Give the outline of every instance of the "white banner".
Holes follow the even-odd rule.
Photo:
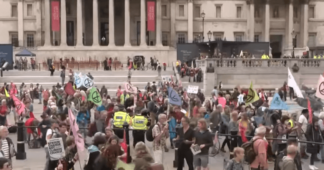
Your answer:
[[[162,76],[162,82],[172,82],[171,76]]]
[[[189,85],[187,89],[187,93],[193,94],[197,94],[198,92],[199,86],[191,86]]]
[[[321,99],[324,99],[324,78],[321,74],[320,76],[317,84],[316,97],[317,97]]]
[[[65,156],[65,152],[63,143],[62,138],[53,138],[49,140],[47,144],[48,144],[48,148],[50,159],[50,160],[54,161],[52,160],[58,160],[64,157]]]

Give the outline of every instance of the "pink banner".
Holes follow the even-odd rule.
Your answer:
[[[10,91],[9,94],[12,95],[16,95],[18,93],[16,87],[16,85],[12,83],[11,83],[10,87]]]
[[[152,1],[148,1],[147,4],[147,30],[150,31],[155,31],[155,2]]]
[[[15,95],[11,95],[12,100],[13,99],[15,106],[16,112],[20,115],[23,113],[26,107],[25,107],[24,103],[21,102]]]
[[[71,130],[72,131],[76,146],[77,146],[77,150],[80,151],[84,151],[84,141],[83,137],[79,132],[78,134],[79,128],[77,124],[77,119],[76,121],[75,117],[72,112],[70,108],[69,110],[69,114],[68,112],[69,121]]]
[[[59,1],[52,1],[51,3],[51,7],[52,11],[51,9],[52,17],[51,15],[52,23],[52,31],[60,31],[60,12]]]
[[[138,90],[137,88],[129,83],[125,83],[125,88],[126,92],[130,93],[137,94]]]

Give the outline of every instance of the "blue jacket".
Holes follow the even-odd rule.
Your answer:
[[[176,124],[177,126],[176,119],[173,117],[172,117],[168,124],[169,124],[169,133],[170,139],[172,139],[176,137],[176,132],[175,134],[176,128],[175,130]]]
[[[90,115],[88,110],[87,109],[86,114],[82,112],[79,112],[77,116],[77,123],[82,123],[87,124],[89,119],[90,119]]]

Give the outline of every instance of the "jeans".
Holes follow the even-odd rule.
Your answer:
[[[43,93],[39,92],[39,104],[43,103],[42,102],[42,94]]]
[[[62,86],[64,86],[64,84],[65,78],[62,78]]]
[[[226,143],[230,151],[230,139],[226,137],[222,144],[221,149],[224,149],[225,145]]]
[[[317,156],[317,154],[316,153],[312,153],[310,159],[310,165],[314,165],[314,162]]]
[[[0,124],[1,126],[5,126],[6,122],[6,116],[0,116]]]

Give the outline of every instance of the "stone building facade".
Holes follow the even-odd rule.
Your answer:
[[[281,53],[281,55],[291,55],[294,37],[297,42],[294,55],[299,55],[309,47],[324,44],[324,15],[321,10],[324,5],[324,0],[154,0],[156,5],[156,29],[152,32],[147,30],[147,0],[0,0],[0,43],[12,43],[15,47],[15,52],[22,48],[28,48],[36,54],[39,61],[48,58],[67,58],[72,57],[76,59],[85,60],[90,57],[94,59],[101,60],[106,57],[115,57],[124,62],[128,56],[143,55],[147,58],[155,56],[162,62],[170,63],[176,60],[176,44],[180,43],[221,39],[229,41],[270,41],[272,52]],[[60,1],[60,31],[52,32],[51,27],[51,1]]]

